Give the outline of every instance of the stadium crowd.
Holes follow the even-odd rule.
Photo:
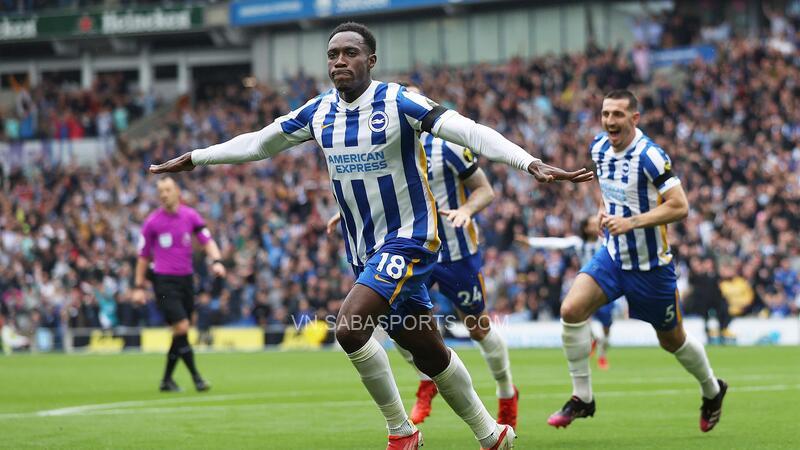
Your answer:
[[[151,114],[155,110],[159,100],[155,95],[132,91],[122,73],[99,74],[89,89],[81,89],[76,85],[65,82],[58,77],[45,77],[38,85],[31,87],[17,81],[14,77],[9,77],[12,88],[16,93],[16,100],[12,108],[0,112],[0,140],[12,142],[33,139],[73,140],[88,137],[106,137],[127,131],[130,123],[145,115]]]
[[[630,53],[591,46],[584,52],[466,68],[426,67],[401,76],[420,86],[426,95],[496,130],[547,161],[563,167],[589,166],[588,144],[600,130],[598,112],[605,90],[628,85],[641,97],[642,129],[667,151],[687,193],[691,210],[689,218],[669,230],[678,264],[685,307],[690,312],[714,296],[732,316],[755,314],[765,317],[795,316],[800,306],[800,248],[796,232],[800,224],[800,59],[796,39],[789,54],[763,40],[733,38],[719,45],[715,63],[698,62],[655,75],[645,85]],[[301,75],[281,87],[232,85],[201,90],[192,105],[182,104],[144,139],[135,140],[95,168],[38,166],[7,179],[0,202],[0,311],[23,334],[39,326],[48,328],[159,325],[162,319],[152,302],[140,308],[129,300],[139,226],[158,204],[153,177],[145,173],[150,164],[260,128],[325,88],[325,84]],[[225,280],[212,280],[203,261],[197,261],[199,327],[214,325],[283,325],[335,313],[354,279],[345,259],[340,235],[326,236],[325,220],[337,210],[331,195],[324,161],[313,143],[265,162],[200,169],[178,177],[185,201],[201,212],[222,249],[229,272]],[[557,316],[560,301],[581,265],[572,252],[530,250],[514,243],[515,235],[558,236],[576,234],[579,220],[596,212],[596,185],[536,184],[532,178],[506,167],[482,161],[498,197],[477,219],[481,225],[488,306],[493,315],[513,321],[540,320]],[[54,110],[69,115],[59,102]]]

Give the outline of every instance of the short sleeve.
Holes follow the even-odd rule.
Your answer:
[[[457,146],[453,144],[443,143],[442,149],[445,160],[455,169],[460,179],[465,179],[472,175],[478,168],[477,162],[475,156],[469,148]]]
[[[198,240],[201,244],[205,244],[211,239],[211,235],[202,216],[195,210],[191,209],[191,216],[192,228]]]
[[[323,94],[309,101],[301,107],[277,119],[275,122],[279,124],[284,135],[288,141],[297,144],[313,139],[312,122],[314,115],[319,107],[325,94]]]
[[[435,102],[424,96],[407,90],[401,87],[397,95],[397,99],[399,110],[405,117],[414,130],[418,131],[430,131],[435,121],[441,113],[436,114],[439,110],[446,111],[446,109],[440,106]],[[432,111],[437,115],[433,120],[428,120],[429,124],[423,123]]]
[[[152,232],[149,219],[142,226],[138,240],[137,246],[138,250],[138,256],[145,258],[152,258],[153,239]]]
[[[673,187],[680,184],[680,180],[673,174],[670,159],[664,151],[655,145],[651,145],[641,154],[641,162],[643,166],[645,175],[648,179],[656,188],[661,195]]]

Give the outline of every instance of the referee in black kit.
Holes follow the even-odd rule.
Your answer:
[[[224,277],[226,272],[221,260],[220,250],[207,229],[204,221],[196,211],[180,202],[180,190],[172,178],[166,177],[158,180],[157,184],[161,208],[150,214],[142,227],[135,276],[135,286],[132,299],[139,304],[146,300],[145,285],[146,271],[152,259],[154,265],[153,270],[154,274],[153,285],[158,306],[173,331],[172,342],[168,352],[165,371],[160,386],[161,392],[177,392],[181,390],[171,377],[178,360],[182,359],[191,373],[197,391],[207,391],[211,387],[201,376],[196,367],[193,352],[187,336],[194,307],[194,291],[192,258],[194,237],[203,245],[206,255],[213,260],[212,273],[218,277]]]

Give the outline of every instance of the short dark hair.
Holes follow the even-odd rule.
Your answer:
[[[615,89],[607,93],[604,98],[617,100],[620,99],[627,99],[629,103],[627,109],[630,111],[638,111],[638,100],[636,96],[629,90],[625,89]]]
[[[333,36],[341,32],[354,32],[362,36],[367,46],[373,55],[376,51],[376,40],[372,32],[363,24],[355,22],[346,22],[340,24],[333,30],[329,36],[329,43]]]

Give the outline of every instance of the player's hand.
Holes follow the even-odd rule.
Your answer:
[[[601,226],[608,229],[612,236],[616,236],[624,234],[628,232],[634,228],[633,224],[629,218],[622,217],[616,216],[606,216],[601,223]]]
[[[131,293],[131,298],[133,302],[138,305],[146,304],[146,293],[144,288],[138,287],[134,287]]]
[[[528,168],[528,172],[534,176],[537,181],[547,183],[555,181],[569,181],[573,183],[580,183],[590,181],[594,178],[594,173],[585,168],[575,171],[569,172],[557,167],[551,166],[540,161],[533,161]]]
[[[192,171],[195,167],[192,161],[191,152],[187,152],[182,155],[161,164],[151,165],[149,169],[152,174],[156,174],[173,172]]]
[[[471,214],[468,210],[463,208],[459,208],[454,210],[444,209],[439,210],[440,214],[446,217],[453,227],[457,228],[461,228],[466,226],[472,221]]]
[[[328,220],[326,227],[326,231],[328,235],[329,235],[333,234],[338,224],[341,220],[341,214],[338,212]]]

